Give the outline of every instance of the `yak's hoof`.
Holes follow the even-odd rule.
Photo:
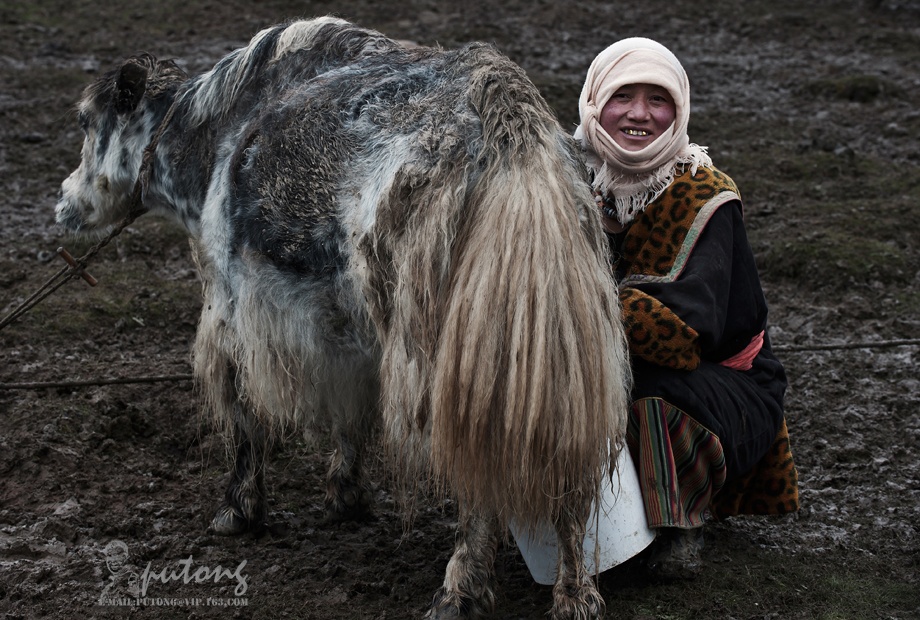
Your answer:
[[[604,600],[593,586],[583,586],[571,595],[560,596],[554,590],[554,604],[549,616],[553,620],[598,620],[604,617],[606,609]]]
[[[424,617],[425,620],[466,620],[471,617],[464,614],[458,606],[452,606],[448,607],[442,607],[437,609],[433,608],[429,609],[428,613]]]
[[[442,587],[435,593],[431,606],[425,616],[425,620],[475,620],[490,615],[494,608],[494,596],[490,588],[485,588],[479,598],[456,592],[451,592]]]
[[[252,521],[244,517],[239,509],[224,503],[217,511],[210,524],[207,529],[208,533],[223,536],[232,536],[242,534],[248,531],[257,529]]]
[[[438,590],[434,596],[432,604],[428,611],[424,617],[425,620],[468,620],[478,617],[470,614],[465,605],[461,604],[461,598],[455,594],[451,595],[443,587]]]
[[[455,606],[451,606],[449,607],[442,607],[437,609],[431,608],[424,617],[425,620],[466,620],[468,616],[463,614],[459,607]]]
[[[367,488],[355,487],[342,492],[338,497],[326,498],[326,521],[332,523],[337,523],[347,521],[365,521],[374,519],[371,493]]]

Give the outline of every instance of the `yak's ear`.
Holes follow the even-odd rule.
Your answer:
[[[143,96],[146,89],[147,69],[133,62],[129,61],[122,66],[117,76],[114,100],[115,111],[119,114],[125,114],[131,112],[136,108]]]

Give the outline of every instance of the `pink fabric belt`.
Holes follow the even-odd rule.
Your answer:
[[[744,349],[735,355],[727,359],[720,362],[721,365],[738,370],[748,370],[752,368],[752,363],[762,348],[764,340],[764,331],[760,331]]]

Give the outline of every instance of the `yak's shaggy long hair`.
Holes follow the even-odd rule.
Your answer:
[[[224,534],[258,526],[265,517],[261,463],[265,438],[281,428],[327,426],[341,442],[329,474],[329,513],[343,518],[357,513],[367,500],[360,479],[361,450],[381,416],[385,443],[398,476],[409,486],[429,476],[440,490],[459,499],[471,560],[454,562],[434,608],[475,610],[492,600],[488,586],[476,595],[454,584],[487,582],[487,573],[456,579],[451,571],[490,571],[498,524],[554,522],[565,540],[581,541],[586,510],[623,439],[630,378],[616,290],[608,268],[598,217],[577,152],[524,72],[489,45],[473,44],[458,50],[406,49],[379,34],[330,17],[268,28],[201,76],[189,79],[173,65],[144,55],[107,74],[87,90],[79,110],[86,137],[81,165],[63,184],[57,220],[74,231],[105,228],[127,212],[134,179],[141,179],[145,209],[173,217],[188,228],[204,286],[204,303],[195,349],[195,371],[214,421],[231,436],[236,453],[233,480],[211,527]],[[555,609],[595,617],[604,605],[583,574],[580,547],[565,542]]]
[[[388,309],[374,313],[383,336],[382,386],[387,443],[416,466],[399,469],[414,473],[427,464],[439,483],[475,508],[527,523],[557,518],[561,500],[574,491],[592,495],[607,462],[609,446],[617,446],[623,432],[628,365],[619,327],[619,306],[603,256],[599,227],[577,158],[542,99],[522,71],[487,48],[467,49],[468,99],[482,127],[472,138],[482,143],[477,152],[468,158],[444,157],[433,168],[398,177],[379,208],[372,246],[388,248],[383,257],[374,252],[368,263],[373,281],[391,275]]]

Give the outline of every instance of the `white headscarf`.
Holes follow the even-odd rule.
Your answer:
[[[689,80],[679,60],[665,47],[651,39],[636,37],[618,41],[601,52],[591,64],[579,101],[581,123],[574,136],[584,148],[588,166],[594,176],[594,190],[613,199],[620,224],[627,224],[661,194],[673,180],[678,164],[689,164],[693,174],[698,166],[712,166],[705,147],[690,143],[687,133],[690,107]],[[652,84],[666,89],[673,99],[676,111],[675,122],[650,144],[637,151],[629,151],[619,146],[601,126],[600,117],[604,106],[618,89],[629,84]]]

